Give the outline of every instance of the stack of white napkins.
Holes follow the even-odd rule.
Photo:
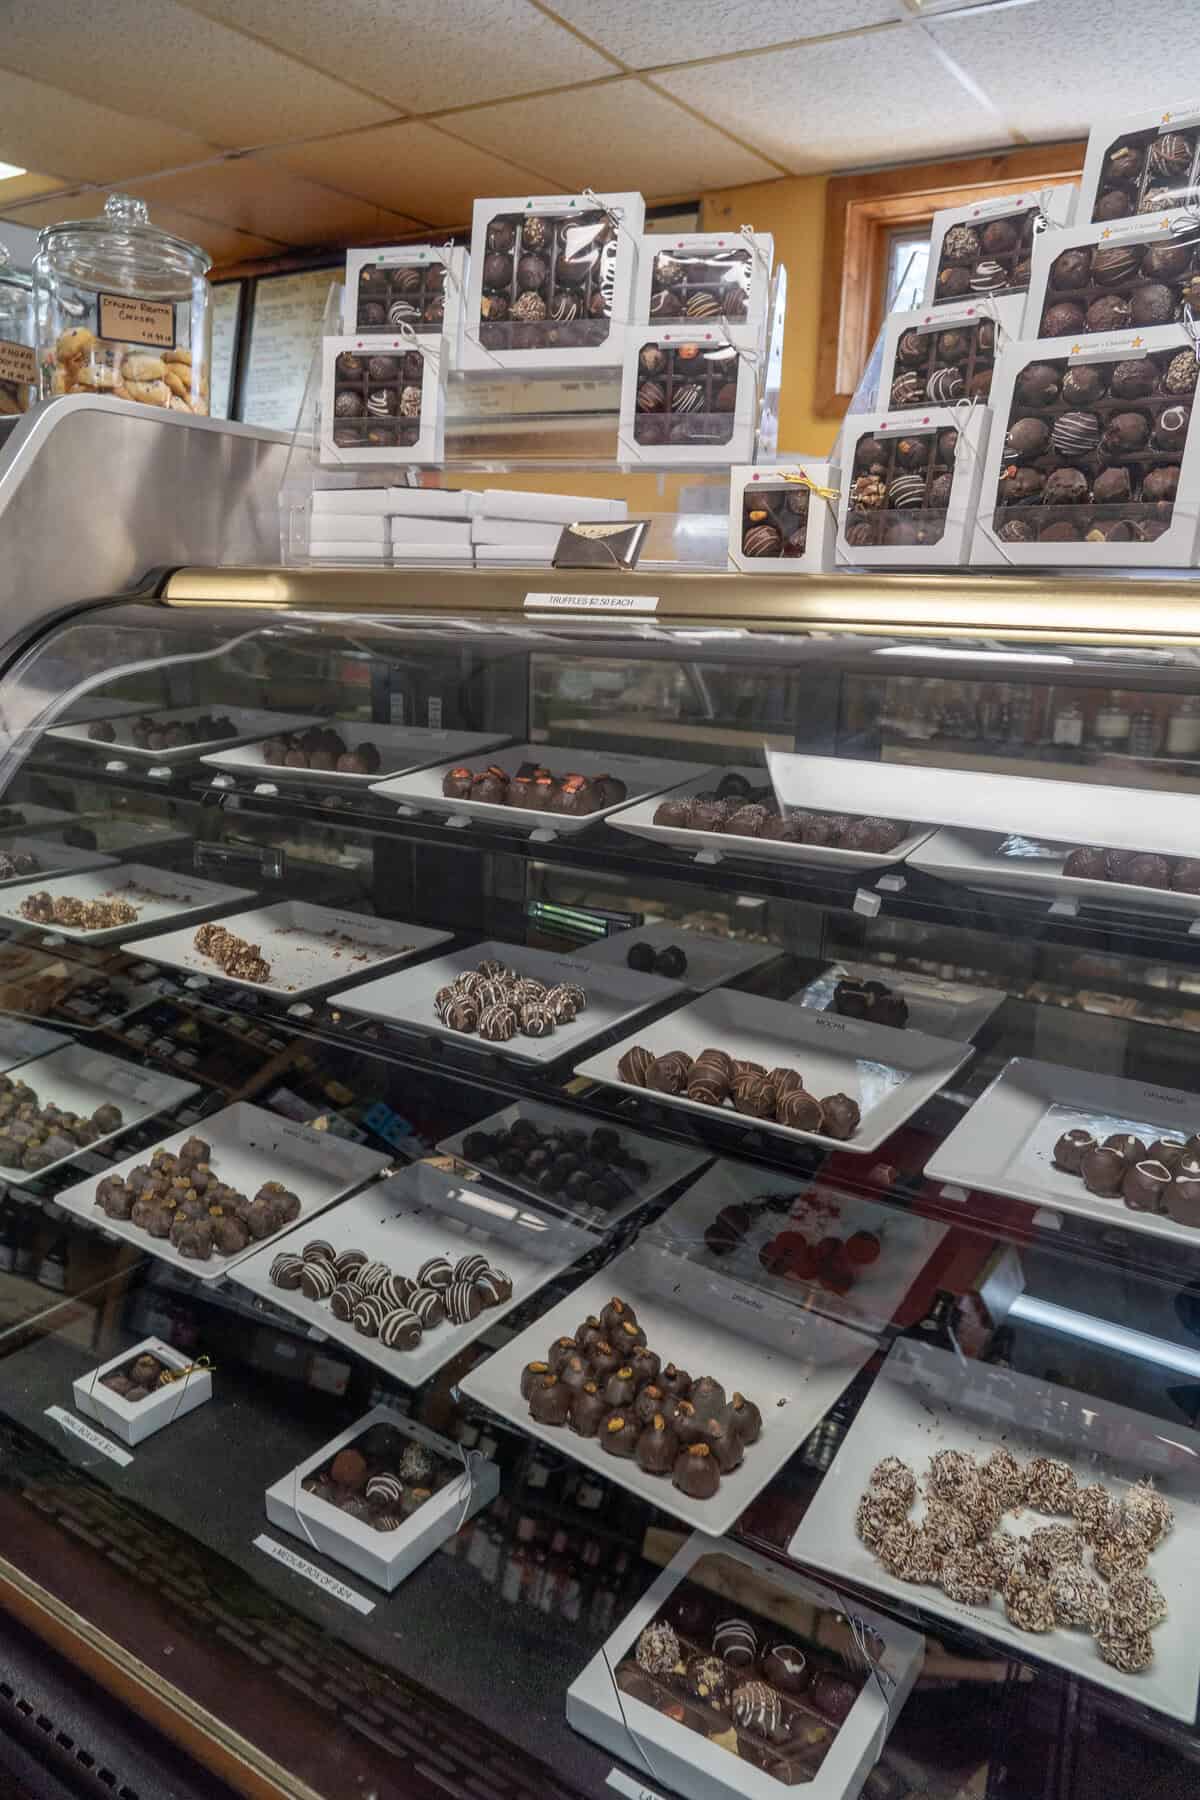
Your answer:
[[[486,489],[482,494],[463,490],[399,487],[324,488],[313,492],[309,552],[312,559],[375,564],[550,565],[563,527],[575,521],[616,522],[627,517],[627,502],[588,497]]]

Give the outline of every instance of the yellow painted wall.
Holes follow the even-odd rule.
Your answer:
[[[773,235],[776,261],[787,267],[788,299],[785,330],[779,442],[782,451],[816,457],[831,449],[839,426],[834,419],[817,419],[813,412],[824,239],[827,176],[813,176],[784,179],[713,192],[703,197],[702,228],[709,231],[736,230],[744,223]]]
[[[813,411],[827,180],[825,176],[791,178],[716,191],[702,197],[702,230],[735,230],[745,223],[774,235],[776,261],[785,264],[788,274],[788,302],[785,331],[780,423],[780,448],[786,452],[822,457],[832,446],[837,430],[837,421],[815,418]],[[601,475],[580,473],[463,477],[460,484],[474,488],[497,487],[626,498],[633,514],[675,510],[674,495],[680,485],[697,481],[698,470],[679,475]]]

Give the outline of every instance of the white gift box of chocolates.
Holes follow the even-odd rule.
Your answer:
[[[926,306],[962,302],[965,298],[1025,291],[1029,285],[1029,261],[1040,218],[1050,227],[1063,227],[1073,222],[1077,189],[1067,185],[942,210],[934,214],[924,299]]]
[[[343,329],[359,336],[394,336],[405,324],[420,336],[443,339],[449,347],[453,364],[460,344],[469,262],[468,253],[463,247],[424,244],[349,250],[347,255]]]
[[[631,314],[639,244],[645,223],[645,203],[636,191],[591,195],[558,195],[484,199],[474,202],[469,275],[461,351],[461,368],[477,372],[553,370],[620,366],[624,326]]]
[[[1200,193],[1200,96],[1180,103],[1094,123],[1089,133],[1075,222],[1110,222],[1146,212],[1157,213],[1194,204]]]
[[[734,466],[731,470],[728,551],[731,567],[749,573],[822,571],[834,567],[839,471],[838,466],[828,461],[802,458],[787,464]]]
[[[749,463],[754,455],[757,398],[758,364],[757,354],[736,349],[719,331],[683,327],[668,329],[650,327],[628,331],[622,377],[618,461],[689,465]]]
[[[916,567],[961,564],[968,561],[992,412],[987,406],[963,402],[954,407],[895,413],[849,415],[843,425],[837,544],[838,563],[860,566]]]
[[[379,1405],[265,1491],[267,1519],[389,1593],[495,1496],[499,1489],[499,1466],[479,1453],[471,1453],[465,1465],[456,1443],[385,1407]],[[328,1480],[329,1499],[314,1487],[345,1451],[355,1451],[368,1465],[388,1464],[392,1485],[375,1487],[370,1476],[360,1481],[358,1468],[338,1467],[351,1481]],[[418,1469],[409,1480],[407,1453],[411,1446],[427,1453],[419,1468],[433,1464],[429,1488]],[[401,1459],[373,1448],[382,1441],[401,1448]],[[414,1488],[428,1493],[415,1505]]]
[[[1148,214],[1114,224],[1087,224],[1052,234],[1042,234],[1035,245],[1032,276],[1022,336],[1026,339],[1076,339],[1165,326],[1181,319],[1184,303],[1200,318],[1200,265],[1196,262],[1200,240],[1200,221],[1190,241],[1171,233],[1169,214]]]
[[[647,1770],[651,1794],[664,1787],[695,1800],[767,1800],[781,1792],[800,1791],[816,1800],[853,1800],[875,1764],[921,1670],[924,1638],[796,1569],[783,1567],[732,1541],[693,1533],[567,1691],[566,1718],[574,1728],[635,1768]]]
[[[320,459],[323,464],[363,465],[440,461],[443,453],[446,378],[448,359],[439,340],[394,333],[386,338],[359,335],[324,338],[323,351]]]
[[[194,1358],[151,1336],[72,1383],[75,1409],[101,1426],[131,1448],[212,1398],[212,1374],[207,1367],[199,1366]],[[177,1378],[167,1382],[145,1391],[145,1384],[134,1377],[134,1367],[142,1357],[152,1358]],[[107,1379],[119,1374],[132,1383],[133,1399],[107,1385]]]
[[[931,405],[953,405],[965,397],[987,403],[997,354],[1009,342],[1019,339],[1025,306],[1022,296],[1009,295],[891,313],[885,321],[877,403],[880,408],[923,410]]]
[[[637,292],[632,318],[638,326],[694,320],[716,325],[739,347],[758,350],[765,342],[769,293],[774,253],[773,236],[765,233],[692,233],[670,238],[651,234],[642,239],[639,254]]]
[[[994,428],[985,459],[972,561],[991,564],[1185,566],[1195,561],[1200,500],[1200,430],[1193,427],[1197,364],[1195,347],[1183,325],[1151,330],[1017,344],[1001,356],[993,391]]]

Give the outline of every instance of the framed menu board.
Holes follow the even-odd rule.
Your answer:
[[[321,333],[331,286],[341,281],[342,262],[302,273],[262,277],[254,283],[248,358],[241,382],[240,417],[244,423],[288,431],[295,427],[314,350]]]
[[[230,281],[213,285],[211,302],[212,338],[210,380],[210,412],[212,417],[224,419],[230,417],[235,356],[244,285],[242,281]]]

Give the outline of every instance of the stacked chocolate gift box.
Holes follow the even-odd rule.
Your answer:
[[[381,486],[324,488],[312,490],[307,542],[298,541],[294,547],[297,556],[322,561],[472,566],[493,564],[550,565],[564,525],[576,522],[616,522],[626,517],[626,501],[591,497],[489,489],[480,492],[442,488]]]

